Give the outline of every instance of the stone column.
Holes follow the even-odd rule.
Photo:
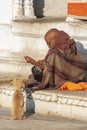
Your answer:
[[[24,0],[24,16],[28,17],[29,18],[35,18],[33,5],[33,0]]]
[[[23,0],[14,0],[13,3],[13,19],[17,19],[22,16],[23,16]]]

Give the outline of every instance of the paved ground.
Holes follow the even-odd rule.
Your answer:
[[[87,122],[78,121],[66,119],[59,117],[47,116],[43,116],[35,114],[29,115],[28,117],[28,114],[27,113],[28,118],[27,118],[23,120],[17,120],[13,121],[8,119],[5,119],[10,116],[10,111],[9,109],[1,108],[0,109],[0,130],[45,130],[43,129],[50,130],[87,130]]]

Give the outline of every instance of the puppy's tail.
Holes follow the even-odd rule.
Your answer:
[[[7,120],[11,120],[11,118],[7,116],[0,116],[0,119]]]

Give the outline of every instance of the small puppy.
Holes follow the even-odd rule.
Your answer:
[[[21,119],[21,120],[25,118],[24,115],[24,99],[23,92],[20,90],[25,88],[25,84],[24,84],[23,80],[19,79],[14,79],[11,83],[10,85],[14,88],[14,92],[12,102],[11,116],[11,119],[14,120]]]

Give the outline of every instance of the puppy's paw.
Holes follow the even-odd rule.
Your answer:
[[[15,117],[10,117],[10,120],[17,120],[17,118]]]
[[[26,117],[24,116],[19,118],[21,119],[20,120],[26,119]]]

